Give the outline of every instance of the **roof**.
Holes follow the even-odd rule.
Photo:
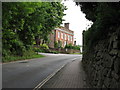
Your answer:
[[[73,33],[75,32],[71,30],[66,28],[67,27],[59,26],[61,27],[57,27],[60,29],[71,32],[72,33]]]
[[[73,35],[74,35],[74,31],[68,29],[64,27],[60,26],[60,27],[54,29],[64,32],[65,33],[67,33]]]

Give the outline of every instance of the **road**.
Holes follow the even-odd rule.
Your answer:
[[[41,82],[48,76],[54,72],[65,64],[72,61],[76,59],[78,59],[82,57],[81,55],[65,54],[47,54],[43,53],[42,54],[47,56],[45,57],[36,59],[26,60],[18,61],[10,63],[3,64],[2,69],[3,70],[2,73],[2,84],[3,88],[33,88],[35,87]]]

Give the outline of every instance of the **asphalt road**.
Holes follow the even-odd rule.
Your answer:
[[[33,88],[35,87],[46,78],[46,77],[54,72],[63,65],[75,59],[78,59],[82,57],[81,55],[65,54],[47,54],[43,53],[43,55],[46,55],[46,57],[35,59],[19,61],[14,62],[10,63],[3,64],[2,67],[2,87],[5,88]]]

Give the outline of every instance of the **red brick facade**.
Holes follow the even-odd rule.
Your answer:
[[[54,42],[58,42],[58,44],[60,40],[62,44],[62,47],[65,47],[66,45],[72,43],[70,44],[74,45],[74,32],[70,30],[69,29],[69,23],[65,23],[65,27],[54,28],[56,29],[52,31],[54,32],[50,35],[50,40],[49,47],[54,48]]]

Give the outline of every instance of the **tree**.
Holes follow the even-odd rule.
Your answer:
[[[46,43],[49,39],[48,38],[48,36],[52,31],[53,29],[61,24],[63,19],[62,18],[64,15],[64,13],[63,13],[66,8],[61,4],[58,2],[55,3],[55,2],[50,3],[50,2],[47,3],[42,4],[42,7],[41,5],[42,8],[38,8],[39,11],[37,13],[42,16],[41,24],[42,28],[40,29],[40,33],[37,33],[36,36],[36,40],[38,40],[43,39]],[[42,9],[43,7],[45,9]],[[40,44],[39,42],[38,44]]]
[[[3,55],[7,55],[5,53],[13,54],[13,53],[17,55],[24,55],[21,53],[28,49],[30,45],[33,45],[33,43],[36,39],[37,40],[43,39],[46,43],[48,40],[48,36],[51,32],[51,30],[58,26],[62,23],[62,18],[64,15],[63,10],[64,12],[65,8],[60,2],[3,2],[2,7],[2,12],[3,16],[2,23],[3,29],[2,27],[3,35]],[[38,42],[37,44],[39,44]]]
[[[111,33],[115,31],[118,26],[119,28],[119,25],[118,25],[120,22],[120,2],[108,3],[110,2],[88,2],[90,3],[86,2],[87,3],[83,2],[78,2],[75,4],[80,5],[82,11],[86,14],[86,18],[94,22],[92,26],[89,30],[85,32],[85,41],[86,47],[90,47],[89,48],[95,45],[98,41],[102,39],[107,38],[106,35],[107,37],[108,32],[112,32]]]

